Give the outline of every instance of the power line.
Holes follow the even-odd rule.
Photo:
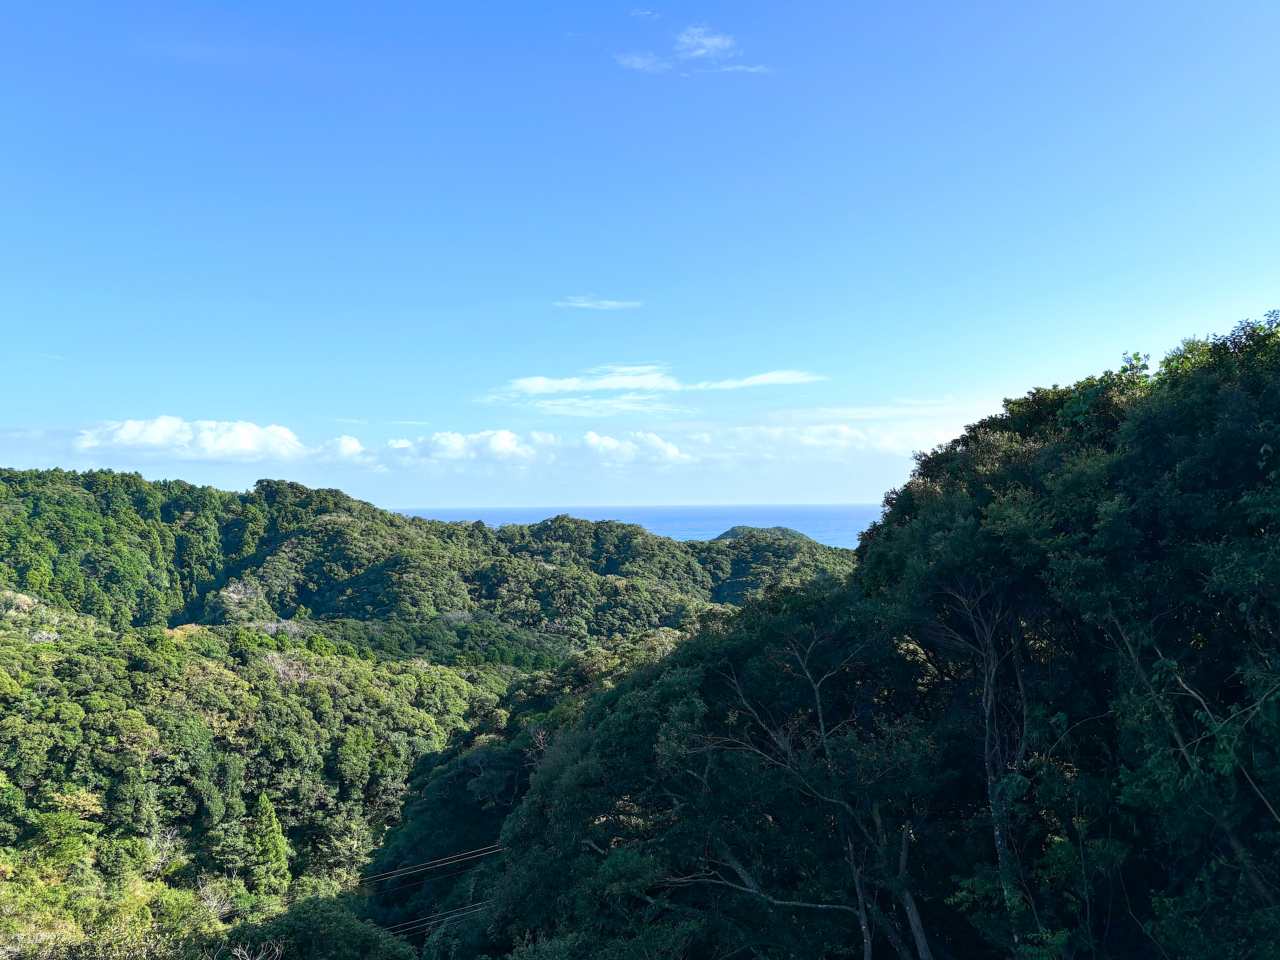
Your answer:
[[[456,865],[465,861],[491,855],[508,849],[496,844],[480,848],[436,860],[416,864],[364,878],[353,886],[358,887],[373,883],[399,879],[413,874]],[[315,894],[308,894],[301,896],[282,898],[281,906],[290,906]],[[435,878],[423,878],[423,883],[427,879],[442,879],[446,877],[459,875],[455,873]],[[404,887],[397,887],[390,890],[401,889]],[[391,890],[379,891],[380,894]],[[464,870],[457,873],[468,872]]]
[[[407,936],[415,934],[431,925],[457,919],[467,918],[474,914],[478,913],[495,901],[492,899],[475,904],[472,904],[439,913],[428,917],[407,921],[384,928],[388,932],[400,936]]]
[[[407,866],[382,873],[362,878],[359,885],[400,876],[419,871],[447,865],[477,856],[481,856],[504,849],[501,844],[492,844],[485,847],[478,848],[435,860]]]
[[[481,916],[486,909],[488,905],[481,905],[464,913],[459,913],[429,921],[424,921],[417,926],[410,929],[404,929],[394,932],[393,935],[401,937],[410,937],[424,934],[435,926],[441,926],[449,922],[473,919]]]
[[[451,878],[470,872],[479,868],[485,865],[477,865],[449,874],[439,876],[425,877],[396,887],[379,890],[376,892],[380,895],[389,893],[415,886],[430,881]]]
[[[422,918],[418,918],[398,923],[384,928],[389,932],[394,932],[400,928],[414,926],[420,923],[435,920],[439,918],[445,918],[451,915],[472,910],[477,907],[493,901],[485,901],[480,904],[469,904],[448,910]]]

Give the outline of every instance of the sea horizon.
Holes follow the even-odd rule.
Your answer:
[[[498,507],[395,507],[392,512],[449,522],[480,521],[493,528],[512,523],[531,524],[564,514],[590,521],[612,520],[640,525],[653,534],[679,540],[710,540],[734,526],[790,527],[821,543],[842,548],[856,548],[860,536],[872,522],[880,517],[881,503],[853,504],[803,504],[568,506]]]

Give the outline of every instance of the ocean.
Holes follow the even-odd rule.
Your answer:
[[[821,543],[844,548],[856,548],[860,534],[880,515],[880,504],[836,504],[832,505],[729,505],[553,507],[399,508],[394,512],[444,521],[481,521],[494,527],[509,523],[531,524],[563,513],[589,521],[614,520],[637,524],[658,535],[680,540],[710,540],[735,525],[764,527],[783,526],[795,529]]]

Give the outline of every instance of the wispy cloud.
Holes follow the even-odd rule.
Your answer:
[[[759,386],[808,383],[819,381],[825,378],[802,371],[788,370],[776,370],[739,379],[732,379],[694,384],[684,386],[680,389],[698,390],[715,389],[735,389]]]
[[[719,65],[719,61],[743,55],[735,36],[725,33],[716,33],[704,25],[694,24],[687,26],[674,36],[672,49],[665,56],[649,51],[615,55],[615,61],[622,67],[648,73],[664,73],[681,61],[691,64],[718,64],[713,67],[702,67],[680,73],[685,77],[689,72],[696,73],[725,72],[764,73],[774,72],[765,66]],[[647,11],[634,11],[632,16],[651,17]]]
[[[703,69],[697,70],[694,72],[703,73],[737,72],[744,73],[771,73],[776,72],[771,68],[763,66],[727,65],[709,69]]]
[[[520,378],[510,381],[507,390],[521,394],[538,394],[603,390],[643,390],[652,391],[680,389],[680,384],[675,378],[666,373],[664,368],[656,365],[611,365],[591,371],[585,376],[562,378],[552,378],[537,376]]]
[[[656,364],[611,365],[595,369],[582,376],[559,378],[537,376],[521,378],[510,381],[505,390],[510,393],[529,395],[575,392],[586,393],[595,391],[638,390],[653,392],[706,390],[728,390],[761,386],[815,382],[824,378],[807,372],[792,370],[777,370],[735,379],[683,383],[669,373],[666,367]]]
[[[46,359],[62,361],[66,358],[60,356],[47,353],[32,351],[23,351],[23,355]]]
[[[734,49],[737,45],[736,39],[731,35],[714,33],[704,26],[691,25],[682,30],[675,38],[675,55],[683,59],[716,59],[721,57],[739,55]]]
[[[601,299],[590,296],[570,296],[564,301],[555,302],[554,306],[563,307],[603,310],[610,310],[638,308],[644,305],[642,301],[620,301]]]
[[[644,20],[656,19],[659,15],[652,11],[637,8],[632,10],[630,14],[631,17]]]
[[[661,73],[671,68],[672,64],[662,59],[650,52],[614,55],[616,62],[622,67],[648,73]]]
[[[547,414],[582,417],[607,417],[622,414],[664,414],[676,412],[679,408],[664,401],[661,394],[641,394],[632,393],[614,397],[561,397],[550,399],[540,399],[532,402],[533,407]]]
[[[993,399],[961,399],[947,397],[939,399],[901,399],[883,406],[820,408],[774,412],[765,423],[733,428],[739,441],[763,454],[770,450],[803,449],[810,456],[843,457],[856,450],[872,450],[903,455],[930,449],[960,434],[965,426],[1002,409],[1000,401]]]

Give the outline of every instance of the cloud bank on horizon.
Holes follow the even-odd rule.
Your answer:
[[[246,421],[187,420],[173,415],[98,423],[83,428],[66,444],[53,439],[67,431],[12,430],[0,432],[0,441],[49,439],[50,450],[61,446],[100,466],[163,460],[287,465],[304,462],[342,463],[382,471],[423,466],[464,466],[475,463],[528,466],[566,459],[612,465],[638,463],[671,465],[712,461],[803,460],[840,458],[856,450],[874,450],[903,456],[938,445],[956,434],[969,422],[993,411],[993,404],[949,399],[934,401],[899,401],[893,406],[785,410],[767,413],[753,423],[671,422],[656,430],[586,431],[579,435],[533,429],[520,432],[501,427],[471,432],[440,430],[414,437],[394,437],[368,447],[354,436],[342,435],[308,445],[289,428],[276,424],[265,426]]]
[[[367,423],[355,418],[335,418],[350,430],[337,436],[303,436],[289,425],[242,420],[188,419],[167,412],[132,419],[100,421],[61,431],[0,430],[0,450],[23,450],[28,461],[145,471],[176,469],[184,478],[199,466],[226,468],[219,476],[248,476],[248,471],[278,470],[286,475],[341,474],[346,482],[404,490],[419,482],[448,479],[456,491],[484,478],[500,484],[504,478],[590,490],[616,488],[619,479],[634,481],[639,492],[715,476],[789,476],[794,499],[805,499],[803,477],[823,470],[835,481],[866,454],[887,457],[900,473],[912,452],[933,447],[999,406],[993,402],[903,399],[879,406],[805,407],[796,391],[826,378],[808,370],[778,369],[718,379],[682,379],[666,364],[651,362],[601,365],[572,376],[520,376],[478,400],[482,427],[467,429],[420,418]],[[735,405],[727,411],[699,408],[701,400],[750,392],[765,404],[753,414]],[[862,500],[878,498],[876,491],[861,494]]]

